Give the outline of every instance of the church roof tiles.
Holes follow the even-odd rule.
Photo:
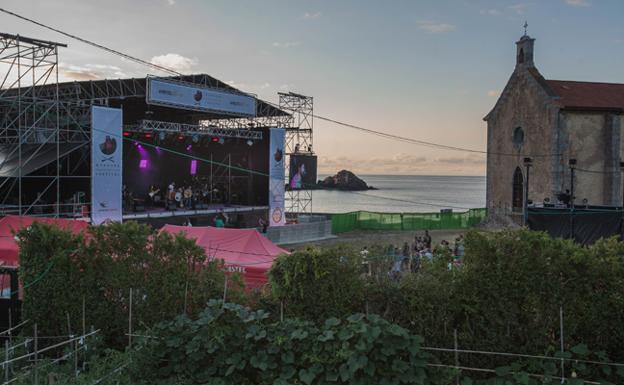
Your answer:
[[[547,92],[552,91],[555,96],[559,97],[558,101],[562,107],[566,108],[586,110],[611,110],[624,111],[624,84],[591,82],[548,80],[544,80],[549,89]]]

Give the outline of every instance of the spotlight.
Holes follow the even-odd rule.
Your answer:
[[[180,134],[177,136],[177,138],[179,141],[183,141],[185,139],[184,135]]]
[[[160,131],[158,136],[161,141],[164,141],[166,137],[166,133],[162,131]]]
[[[211,140],[211,142],[216,143],[220,141],[220,139],[216,137],[212,137]]]
[[[145,133],[144,136],[145,139],[152,139],[153,135],[152,133]]]
[[[247,142],[246,142],[248,146],[252,146],[253,145],[253,141],[251,140],[247,140]]]
[[[219,144],[223,145],[225,143],[225,139],[221,137],[220,139],[219,137]]]
[[[123,134],[124,137],[130,137],[131,135],[131,133],[127,131],[124,131]]]
[[[199,135],[197,134],[193,134],[192,139],[193,143],[198,143],[199,141]]]

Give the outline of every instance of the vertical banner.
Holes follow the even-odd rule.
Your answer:
[[[106,221],[122,221],[122,164],[123,160],[122,151],[123,147],[122,124],[122,109],[117,109],[93,106],[91,111],[92,137],[92,146],[91,150],[92,156],[92,224],[98,225]]]
[[[269,175],[269,222],[270,226],[281,226],[285,224],[285,168],[284,164],[285,158],[284,148],[285,140],[285,130],[281,128],[270,128]]]

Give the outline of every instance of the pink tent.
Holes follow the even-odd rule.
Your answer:
[[[19,250],[17,242],[14,237],[14,233],[16,233],[22,229],[32,225],[33,221],[57,226],[61,228],[75,233],[79,233],[86,229],[89,225],[87,222],[76,220],[30,217],[24,216],[22,217],[9,215],[0,219],[0,264],[6,266],[11,266],[15,267],[19,266]]]
[[[241,272],[247,288],[259,288],[268,282],[267,273],[277,255],[288,253],[287,251],[277,246],[253,229],[237,229],[206,227],[190,227],[170,225],[166,225],[160,230],[173,234],[184,233],[188,238],[195,239],[197,244],[205,249],[208,258],[216,258],[224,260],[227,272]]]

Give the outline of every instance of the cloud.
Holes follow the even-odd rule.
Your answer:
[[[436,163],[449,164],[473,165],[484,165],[486,160],[484,155],[472,154],[467,156],[447,157],[439,158],[435,160]]]
[[[433,158],[404,153],[389,157],[359,158],[353,158],[344,156],[332,157],[320,156],[318,164],[320,174],[332,174],[342,169],[347,169],[357,173],[404,174],[456,174],[471,175],[484,174],[485,170],[485,157],[477,154],[471,154],[464,156]]]
[[[500,94],[500,92],[496,90],[488,90],[487,92],[487,96],[492,97],[498,97]]]
[[[509,6],[509,9],[520,15],[523,15],[525,12],[528,4],[520,3],[518,4],[517,4]]]
[[[269,89],[273,86],[268,82],[254,84],[252,83],[239,83],[232,80],[231,80],[224,82],[231,86],[240,90],[243,90],[249,92],[255,92],[267,89]]]
[[[483,9],[478,12],[482,15],[495,16],[497,16],[501,14],[501,13],[499,10],[495,9]]]
[[[590,3],[586,0],[565,0],[565,3],[571,6],[578,7],[585,7],[590,5]]]
[[[176,4],[176,0],[166,0],[168,5],[171,6],[175,5]]]
[[[310,20],[317,19],[321,17],[322,17],[322,12],[318,11],[316,12],[305,12],[303,16],[302,15],[302,19],[306,20]]]
[[[273,47],[280,48],[291,48],[296,47],[300,45],[300,42],[273,42],[272,45]]]
[[[419,29],[426,31],[428,33],[435,34],[451,32],[455,30],[456,26],[451,24],[445,23],[441,23],[433,21],[419,21],[418,24]]]
[[[121,68],[113,65],[101,64],[86,64],[82,66],[71,65],[61,62],[59,66],[60,75],[71,80],[83,81],[88,80],[99,80],[109,78],[119,78],[130,77]]]
[[[164,67],[183,73],[189,73],[194,66],[198,64],[198,60],[194,58],[188,58],[178,54],[174,53],[167,53],[167,54],[155,56],[149,61],[153,64]]]

